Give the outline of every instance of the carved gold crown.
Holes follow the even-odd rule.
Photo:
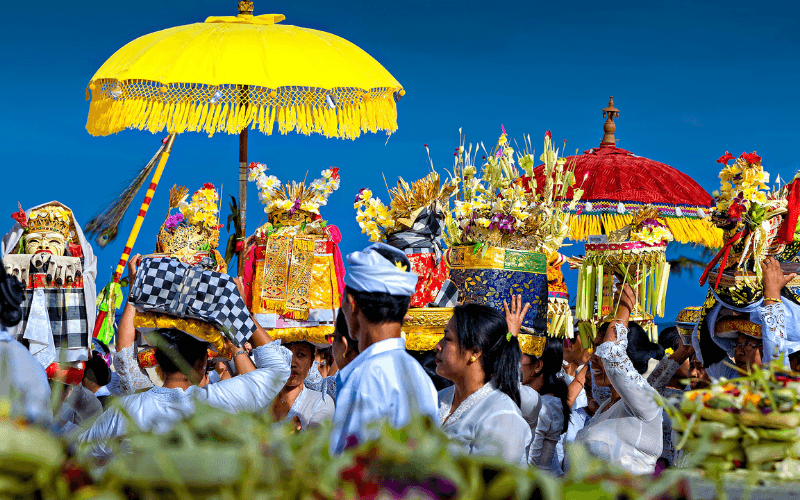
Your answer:
[[[219,245],[218,212],[214,200],[206,199],[201,191],[215,190],[212,185],[205,185],[203,190],[196,192],[191,204],[185,202],[189,191],[184,187],[175,185],[170,192],[170,207],[166,219],[157,236],[156,252],[173,255],[194,253],[201,251],[214,251]],[[172,213],[175,208],[179,209],[176,213]]]
[[[60,234],[64,237],[65,241],[72,241],[76,235],[72,229],[72,217],[70,211],[58,206],[46,206],[32,211],[27,221],[26,233],[55,233]]]

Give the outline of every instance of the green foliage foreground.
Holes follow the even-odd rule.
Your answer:
[[[377,440],[352,447],[340,456],[331,457],[328,452],[329,427],[295,433],[288,426],[269,423],[265,417],[242,414],[234,415],[199,405],[195,415],[162,436],[138,431],[119,446],[116,458],[99,473],[85,448],[66,460],[65,444],[43,431],[4,421],[6,439],[0,446],[4,475],[0,477],[0,498],[28,497],[34,493],[44,498],[150,499],[155,498],[193,499],[197,498],[240,499],[340,499],[359,498],[560,499],[683,498],[669,491],[683,491],[677,476],[669,476],[658,481],[631,476],[589,457],[583,448],[575,446],[568,449],[572,472],[561,480],[539,470],[518,467],[490,457],[454,455],[449,450],[451,443],[436,425],[422,416],[400,430],[383,427]],[[95,483],[87,485],[86,470],[95,475]]]

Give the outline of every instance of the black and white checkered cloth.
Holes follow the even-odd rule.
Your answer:
[[[43,288],[44,296],[53,336],[54,345],[57,351],[62,349],[71,349],[88,348],[88,338],[87,331],[89,331],[85,297],[83,289]],[[25,294],[25,300],[21,306],[23,322],[19,331],[24,333],[29,315],[35,289],[26,289]],[[57,352],[56,360],[61,359],[60,354]]]
[[[409,254],[418,253],[424,253],[433,248],[436,255],[436,259],[437,265],[442,254],[441,238],[442,230],[442,225],[440,219],[445,219],[441,209],[433,209],[437,205],[434,204],[421,210],[414,222],[411,229],[394,233],[387,237],[387,244],[399,249]],[[425,249],[421,252],[414,252],[418,249]]]
[[[148,257],[143,259],[137,271],[129,300],[140,311],[161,313],[183,318],[193,318],[213,325],[238,346],[242,346],[255,331],[255,325],[231,275],[208,270],[195,266],[191,266],[173,258],[157,257]]]
[[[430,306],[435,307],[454,307],[457,305],[459,294],[458,288],[456,286],[451,280],[448,279],[444,281],[441,289]]]

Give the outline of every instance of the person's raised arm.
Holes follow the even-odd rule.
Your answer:
[[[626,282],[617,292],[615,299],[619,303],[614,321],[608,326],[608,330],[605,334],[605,342],[598,347],[596,353],[603,361],[603,367],[611,382],[613,387],[630,410],[638,418],[647,422],[661,415],[661,408],[656,402],[654,396],[656,392],[647,382],[645,378],[635,369],[627,353],[628,336],[628,322],[631,311],[636,303],[636,294]]]
[[[586,363],[577,371],[575,376],[568,386],[567,404],[572,407],[576,400],[584,389],[586,377],[588,372],[589,365]]]
[[[763,364],[768,364],[773,359],[783,359],[787,349],[786,342],[785,312],[781,297],[781,291],[791,280],[795,278],[797,274],[784,275],[778,260],[772,257],[768,257],[760,264],[763,270],[764,298],[763,306],[759,308],[759,315],[762,321]]]
[[[136,333],[133,322],[136,310],[129,300],[126,304],[116,335],[116,350],[119,351],[133,345],[136,337]],[[130,290],[132,289],[138,266],[141,261],[141,254],[135,254],[128,260],[128,288],[129,290],[128,297],[130,300]]]
[[[135,307],[128,301],[122,316],[116,338],[116,352],[113,363],[119,378],[120,391],[124,394],[132,394],[140,390],[151,388],[153,384],[146,372],[139,364],[135,345],[136,331],[134,327]],[[134,254],[128,262],[129,297],[141,258],[140,254]]]

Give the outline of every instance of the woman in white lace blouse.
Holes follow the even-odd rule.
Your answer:
[[[525,464],[531,439],[530,427],[523,418],[520,409],[521,402],[519,376],[521,352],[516,337],[509,335],[505,318],[497,311],[487,306],[468,304],[455,307],[453,316],[446,327],[444,337],[436,346],[436,373],[455,384],[439,392],[439,416],[443,431],[458,444],[454,452],[461,453],[499,456],[512,463]],[[522,405],[537,409],[539,405]]]
[[[662,452],[662,410],[655,400],[656,393],[641,374],[634,366],[628,353],[628,322],[636,297],[630,286],[626,284],[618,290],[618,307],[614,322],[600,328],[594,342],[595,349],[591,359],[594,383],[611,388],[611,395],[585,427],[576,436],[576,442],[582,442],[594,456],[612,463],[634,474],[649,474],[654,471],[656,462]]]

